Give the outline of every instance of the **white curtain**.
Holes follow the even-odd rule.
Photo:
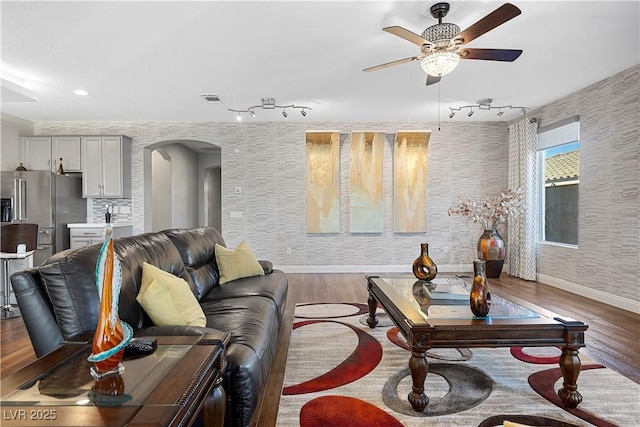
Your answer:
[[[522,215],[509,217],[508,226],[508,242],[507,261],[508,265],[507,274],[527,280],[537,280],[536,259],[537,215],[536,206],[538,185],[537,172],[537,123],[536,119],[525,118],[509,126],[509,153],[508,180],[509,188],[521,188],[524,211]]]

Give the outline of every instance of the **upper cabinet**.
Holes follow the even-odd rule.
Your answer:
[[[131,198],[131,139],[125,136],[93,136],[91,137],[81,137],[82,171],[83,197],[88,198]]]
[[[22,138],[21,154],[20,158],[27,170],[38,171],[48,171],[57,172],[61,157],[65,172],[81,172],[81,138],[76,136],[63,137],[35,136]]]
[[[62,158],[63,168],[66,172],[81,172],[81,138],[76,136],[72,137],[52,137],[52,156],[54,167],[53,171],[56,171]]]

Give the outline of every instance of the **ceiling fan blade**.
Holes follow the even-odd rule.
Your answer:
[[[435,84],[441,81],[441,77],[437,76],[427,75],[426,85],[428,86],[429,85]]]
[[[422,59],[423,57],[414,56],[406,58],[386,63],[371,67],[363,69],[364,72],[368,72],[377,70],[397,65],[404,63],[415,61]]]
[[[387,32],[402,38],[421,47],[424,45],[431,45],[432,43],[419,35],[399,26],[389,26],[382,29]]]
[[[486,49],[466,48],[468,49],[463,49],[459,52],[461,59],[472,59],[487,60],[511,62],[515,61],[520,56],[523,51],[522,50],[504,49]]]
[[[504,23],[517,16],[521,13],[520,9],[512,4],[506,3],[458,34],[455,38],[455,40],[461,40],[462,45],[466,44],[478,37]]]

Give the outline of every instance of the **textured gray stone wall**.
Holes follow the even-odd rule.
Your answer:
[[[577,248],[539,244],[538,272],[546,275],[636,301],[640,300],[638,281],[640,268],[640,64],[565,97],[534,111],[529,115],[538,117],[542,126],[576,115],[580,116],[579,241]]]
[[[438,265],[462,265],[470,269],[475,256],[475,246],[482,229],[465,218],[447,217],[447,209],[454,201],[457,194],[468,193],[479,195],[497,194],[507,186],[507,126],[498,122],[444,122],[438,132],[436,123],[320,123],[316,122],[283,124],[277,123],[108,122],[40,122],[35,125],[36,134],[123,134],[132,138],[132,219],[137,233],[144,229],[143,147],[163,141],[185,139],[200,140],[220,146],[222,154],[223,234],[229,246],[234,246],[243,240],[247,241],[259,257],[272,260],[278,266],[346,266],[350,267],[380,265],[410,266],[419,253],[419,243],[425,241],[430,243],[430,253]],[[351,235],[349,231],[349,134],[355,130],[373,130],[393,134],[398,130],[433,130],[428,149],[429,156],[427,210],[427,233],[397,234],[393,232],[392,156],[393,136],[388,138],[384,159],[384,230],[382,234]],[[338,130],[343,134],[341,150],[341,226],[339,234],[313,235],[305,233],[305,134],[306,130]],[[242,219],[229,219],[229,211],[243,211]],[[235,186],[242,186],[242,194],[234,194]]]

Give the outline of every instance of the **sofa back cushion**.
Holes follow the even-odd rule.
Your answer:
[[[55,262],[41,266],[38,270],[51,303],[56,322],[64,339],[69,339],[81,333],[92,333],[96,329],[100,302],[95,280],[95,266],[99,248],[90,247],[83,251],[85,256],[79,257],[73,256],[66,260]]]
[[[214,248],[216,243],[225,247],[225,242],[221,235],[216,229],[208,227],[199,227],[201,228],[167,230],[163,232],[171,241],[175,246],[181,257],[189,277],[187,281],[191,286],[197,299],[200,300],[214,287],[218,285],[219,281],[219,271],[216,261]]]

